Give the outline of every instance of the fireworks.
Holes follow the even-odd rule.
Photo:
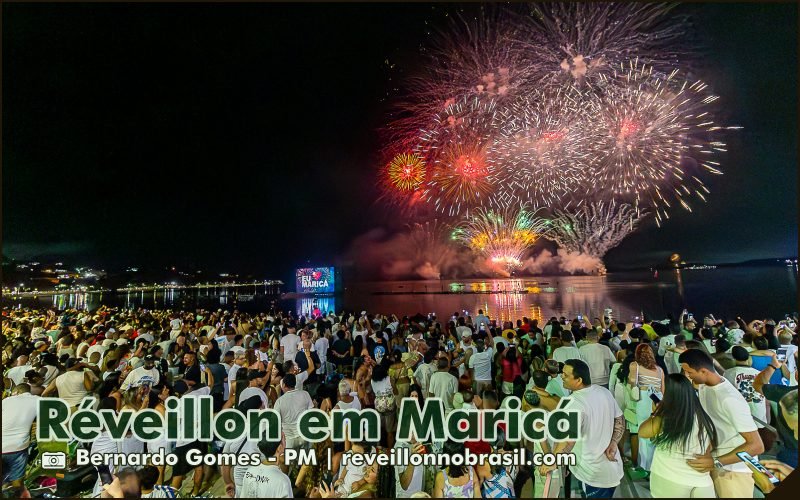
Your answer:
[[[545,227],[544,221],[535,217],[535,213],[529,211],[524,207],[518,207],[501,210],[479,209],[463,223],[453,230],[451,238],[461,243],[499,267],[509,271],[520,267],[525,253],[537,240],[541,232]]]
[[[721,174],[719,163],[713,160],[714,151],[725,151],[725,143],[708,139],[723,128],[714,123],[706,106],[718,98],[706,93],[706,85],[701,82],[690,83],[679,78],[677,71],[665,76],[657,76],[651,68],[633,63],[614,72],[611,78],[618,80],[621,84],[610,85],[606,92],[590,104],[598,129],[597,140],[592,146],[597,160],[593,174],[597,186],[617,199],[632,200],[635,205],[654,208],[657,223],[661,225],[673,198],[685,209],[692,210],[686,199],[695,194],[704,200],[708,190],[699,177],[700,173],[689,169],[693,162],[712,174]]]
[[[431,211],[457,225],[452,237],[506,271],[520,267],[522,257],[541,233],[540,221],[519,207],[547,207],[557,215],[546,234],[572,256],[586,255],[598,260],[636,227],[645,213],[652,213],[659,227],[669,217],[668,210],[677,205],[691,211],[691,198],[706,199],[705,174],[722,174],[716,154],[727,150],[718,133],[732,128],[716,124],[710,106],[716,99],[704,83],[683,78],[689,59],[686,18],[672,13],[674,5],[641,3],[567,3],[551,4],[522,5],[481,7],[479,15],[469,18],[461,13],[450,17],[451,23],[425,51],[422,69],[407,81],[405,97],[395,104],[387,151],[400,154],[389,163],[381,180],[390,198],[400,203],[404,213]]]
[[[437,115],[453,104],[474,97],[504,99],[512,99],[525,92],[525,85],[532,83],[527,73],[531,67],[513,41],[522,37],[523,27],[512,10],[484,4],[476,17],[469,17],[460,12],[450,15],[444,28],[433,32],[429,45],[422,50],[423,56],[420,72],[405,81],[403,97],[395,102],[394,118],[388,129],[390,141],[407,145],[414,143],[420,131],[427,128]]]
[[[637,211],[632,205],[626,204],[609,203],[600,201],[586,204],[573,211],[555,210],[553,218],[546,223],[546,228],[542,236],[556,243],[567,252],[574,254],[581,254],[595,258],[600,262],[603,256],[611,249],[615,247],[628,235],[633,231],[646,215],[643,211]]]
[[[594,155],[588,145],[594,141],[587,136],[596,132],[582,103],[583,97],[576,89],[557,89],[548,91],[539,91],[524,99],[519,99],[496,114],[497,135],[490,149],[490,182],[501,187],[502,199],[519,203],[557,204],[571,195],[577,185],[585,183]]]
[[[414,191],[420,186],[425,179],[426,168],[424,160],[419,156],[413,153],[401,153],[394,157],[387,167],[387,175],[389,183],[392,187],[401,191]]]
[[[593,85],[614,67],[637,58],[647,64],[668,73],[688,55],[685,40],[687,33],[684,20],[670,14],[675,5],[631,2],[606,3],[586,2],[565,2],[561,3],[537,3],[531,5],[531,15],[528,27],[531,31],[521,42],[531,63],[529,74],[535,74],[537,80],[546,83]]]
[[[419,154],[428,158],[431,165],[431,174],[423,189],[423,198],[432,203],[437,211],[451,216],[458,215],[472,207],[486,205],[489,201],[488,196],[492,189],[488,176],[487,150],[493,136],[492,121],[497,108],[493,99],[470,98],[450,105],[437,116],[433,128],[422,133]]]

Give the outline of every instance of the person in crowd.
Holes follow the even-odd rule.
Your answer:
[[[622,437],[625,425],[622,411],[608,389],[592,384],[589,367],[585,362],[579,359],[570,359],[565,362],[562,374],[564,386],[572,392],[567,408],[579,411],[580,438],[576,441],[563,441],[556,444],[553,454],[572,452],[576,455],[576,466],[570,466],[570,471],[582,484],[586,498],[612,498],[623,476],[623,467],[618,445]],[[555,470],[556,465],[543,465],[538,469],[542,476]]]
[[[752,497],[754,482],[752,473],[736,454],[745,451],[755,458],[764,451],[764,446],[750,411],[750,407],[736,388],[716,372],[712,359],[709,355],[697,349],[691,349],[679,355],[679,362],[684,372],[697,388],[699,400],[703,408],[715,423],[718,435],[718,443],[711,454],[699,455],[687,461],[692,468],[701,473],[710,472],[717,496],[722,497]]]
[[[682,374],[671,374],[666,377],[664,397],[657,407],[652,416],[639,426],[639,438],[651,440],[656,448],[651,466],[650,487],[653,498],[707,498],[715,496],[714,484],[709,471],[697,471],[688,464],[688,460],[694,460],[696,456],[710,455],[717,446],[717,432],[711,417],[705,412],[691,382]]]
[[[654,496],[701,496],[713,494],[752,496],[752,484],[767,493],[772,485],[734,456],[741,450],[757,457],[774,437],[761,422],[774,425],[780,437],[771,451],[778,459],[760,461],[782,479],[797,465],[796,322],[709,320],[699,342],[699,328],[684,314],[675,337],[663,322],[646,320],[656,339],[651,342],[646,330],[585,313],[583,320],[552,318],[541,331],[533,318],[509,318],[497,329],[485,314],[455,314],[452,325],[438,321],[435,314],[410,316],[316,312],[310,317],[282,311],[275,305],[260,315],[236,311],[173,311],[102,307],[90,313],[84,310],[41,311],[5,308],[0,339],[4,363],[3,438],[4,495],[26,495],[25,484],[36,484],[35,455],[27,453],[35,439],[35,400],[60,396],[74,408],[85,398],[93,398],[93,408],[121,415],[152,410],[167,416],[167,399],[211,396],[213,416],[223,410],[243,413],[271,408],[281,415],[284,440],[274,450],[260,451],[258,440],[241,439],[226,443],[162,439],[141,443],[131,434],[116,443],[105,430],[87,446],[91,453],[175,453],[179,462],[171,467],[112,468],[112,484],[95,483],[95,492],[102,497],[126,494],[150,498],[197,494],[224,488],[226,496],[399,497],[480,495],[494,498],[524,495],[532,486],[536,496],[571,494],[569,481],[588,497],[613,495],[625,466],[631,479],[647,482]],[[393,442],[389,412],[396,414],[406,396],[423,408],[426,396],[441,399],[447,411],[457,407],[483,411],[509,407],[512,395],[521,398],[522,411],[554,411],[561,405],[582,410],[580,441],[534,443],[531,452],[574,451],[579,460],[567,477],[560,470],[494,466],[435,469],[430,466],[345,465],[345,453],[383,454],[386,446],[407,447],[412,454],[442,453],[445,442]],[[315,406],[323,411],[372,409],[382,415],[383,442],[304,442],[297,431],[300,415]],[[211,467],[188,464],[188,451],[262,456],[262,464]],[[495,441],[475,440],[447,448],[450,453],[515,451],[532,443],[509,442],[502,423]],[[305,448],[324,464],[330,449],[332,468],[288,466],[281,461],[284,447]],[[653,449],[650,473],[630,466],[643,464],[636,434]],[[715,426],[716,442],[704,417],[704,413]],[[625,421],[633,435],[628,450]],[[762,411],[773,401],[777,412]],[[712,346],[716,360],[706,354]]]

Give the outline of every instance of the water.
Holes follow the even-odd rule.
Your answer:
[[[448,317],[455,311],[467,311],[473,315],[481,308],[494,319],[515,320],[525,316],[539,319],[562,315],[570,317],[580,314],[597,316],[610,307],[615,318],[630,321],[643,313],[658,318],[671,314],[676,315],[685,307],[698,318],[710,312],[717,317],[731,318],[738,315],[748,320],[767,317],[782,318],[787,313],[797,310],[797,267],[744,267],[700,270],[663,271],[657,279],[647,272],[609,274],[605,276],[564,276],[485,280],[448,280],[347,283],[343,293],[333,297],[313,297],[281,300],[264,294],[263,287],[233,289],[63,295],[8,301],[5,297],[2,303],[25,307],[88,307],[92,309],[104,303],[110,306],[185,309],[195,308],[258,311],[267,310],[273,301],[282,308],[308,314],[315,306],[324,311],[345,309],[406,315],[435,313],[440,317]],[[525,289],[529,293],[440,294],[448,290],[513,292]]]

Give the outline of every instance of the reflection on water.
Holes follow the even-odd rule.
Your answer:
[[[58,308],[79,307],[95,308],[102,304],[129,308],[140,307],[155,309],[239,309],[245,311],[266,311],[274,301],[281,308],[307,315],[318,309],[322,312],[343,309],[405,315],[436,313],[441,319],[465,310],[474,316],[479,309],[501,321],[518,319],[525,316],[542,320],[552,316],[601,315],[606,308],[612,308],[614,318],[628,321],[642,313],[663,319],[668,313],[676,315],[685,307],[696,316],[712,313],[719,317],[741,316],[747,320],[767,317],[780,318],[797,308],[797,268],[770,267],[766,268],[724,268],[665,272],[655,279],[651,273],[611,273],[605,276],[570,276],[485,280],[445,280],[345,283],[345,292],[338,296],[281,300],[265,294],[263,288],[183,290],[172,289],[149,292],[62,295],[9,302],[4,296],[4,304]]]

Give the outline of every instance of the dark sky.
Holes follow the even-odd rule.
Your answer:
[[[357,236],[387,220],[376,200],[373,173],[381,142],[376,129],[386,121],[386,98],[404,71],[413,71],[426,30],[425,22],[441,20],[442,9],[426,4],[194,4],[3,4],[3,254],[22,259],[41,253],[61,255],[73,262],[109,266],[168,264],[281,275],[301,263],[328,264]],[[797,242],[797,7],[793,4],[691,4],[680,8],[691,15],[707,49],[698,74],[722,97],[724,122],[745,127],[728,138],[729,152],[722,160],[725,176],[708,179],[713,194],[690,215],[676,209],[665,228],[645,227],[608,255],[611,266],[658,262],[674,251],[693,261],[723,262],[796,254]]]

